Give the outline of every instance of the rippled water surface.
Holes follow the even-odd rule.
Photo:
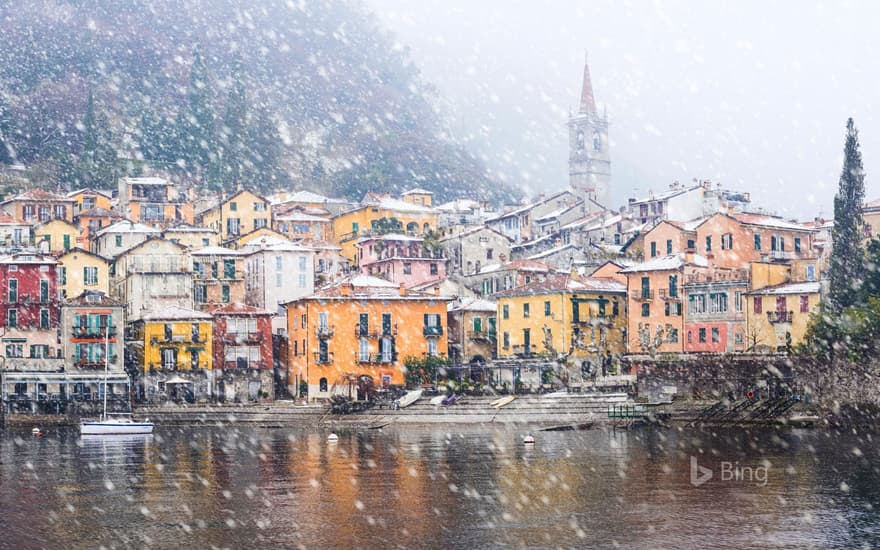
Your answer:
[[[770,547],[874,547],[880,540],[880,482],[876,439],[868,434],[809,431],[669,429],[624,431],[534,432],[535,446],[522,445],[523,430],[498,430],[477,426],[465,428],[403,428],[340,432],[337,444],[327,443],[328,431],[248,428],[157,428],[156,435],[81,438],[75,431],[51,430],[39,439],[26,432],[0,432],[0,548],[182,547],[435,548],[655,547],[684,548]],[[697,487],[691,481],[692,465],[698,482],[710,470],[712,478]]]

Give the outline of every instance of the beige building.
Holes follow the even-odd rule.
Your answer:
[[[151,238],[160,237],[160,231],[153,227],[123,219],[98,231],[92,241],[92,252],[111,259],[123,252]]]
[[[445,252],[445,256],[448,260],[447,273],[467,275],[479,273],[482,267],[507,261],[510,259],[511,242],[509,238],[495,230],[484,226],[477,226],[458,233],[448,234],[440,238],[439,242]]]
[[[232,303],[243,303],[245,299],[244,270],[244,258],[247,253],[242,251],[216,246],[194,249],[190,253],[193,259],[193,299],[196,308],[202,310],[214,306]]]
[[[212,228],[200,227],[184,224],[180,224],[175,226],[167,228],[162,231],[162,237],[168,240],[182,245],[192,249],[214,246],[219,246],[220,236],[217,230]]]
[[[193,285],[192,260],[186,248],[181,245],[153,236],[116,257],[114,273],[110,283],[111,295],[124,303],[126,318],[130,321],[140,320],[148,313],[171,307],[193,309]]]
[[[110,261],[98,255],[79,248],[75,248],[70,251],[58,257],[58,284],[62,298],[76,298],[86,291],[98,291],[105,294],[109,294],[109,273]]]
[[[255,230],[272,226],[272,215],[269,201],[249,191],[243,190],[224,200],[219,204],[198,214],[196,220],[198,225],[218,230],[222,244]]]

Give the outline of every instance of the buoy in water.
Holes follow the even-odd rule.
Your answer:
[[[530,435],[526,435],[523,439],[523,443],[526,445],[534,445],[535,443],[535,439],[534,437]]]
[[[36,427],[35,426],[32,430],[32,433],[33,435],[38,437],[42,435],[40,428]]]
[[[338,441],[338,436],[334,433],[332,433],[328,435],[328,439],[327,437],[328,442],[334,442]]]

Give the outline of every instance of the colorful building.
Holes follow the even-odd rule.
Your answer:
[[[249,245],[243,249],[249,254],[245,257],[245,303],[273,313],[273,328],[284,331],[287,327],[283,308],[283,304],[295,299],[312,294],[314,290],[314,253],[312,249],[288,242],[276,242],[262,247]]]
[[[58,284],[62,298],[72,298],[77,297],[87,291],[96,291],[109,295],[109,281],[110,261],[98,255],[79,248],[75,248],[58,257]]]
[[[273,229],[282,234],[290,240],[295,240],[325,242],[332,242],[333,236],[332,226],[329,216],[323,216],[310,213],[300,208],[295,208],[274,214],[273,223]]]
[[[76,218],[84,212],[94,209],[108,210],[112,209],[112,192],[87,188],[68,192],[65,197],[73,200],[73,217]]]
[[[130,321],[140,320],[147,314],[168,308],[193,309],[193,283],[192,260],[186,248],[181,245],[156,237],[152,237],[122,253],[114,260],[114,270],[110,280],[110,294],[124,303],[126,319]]]
[[[442,280],[446,275],[446,268],[441,249],[428,249],[423,238],[393,233],[361,238],[357,244],[357,260],[361,274],[383,278],[391,282],[401,284],[408,288],[425,283]]]
[[[713,265],[729,268],[746,268],[750,262],[761,261],[783,261],[810,258],[814,255],[812,244],[813,230],[806,226],[768,215],[744,213],[716,214],[705,219],[696,229],[696,250],[710,260]]]
[[[164,229],[161,234],[164,239],[180,244],[191,249],[215,246],[219,246],[220,238],[219,233],[216,229],[194,226],[186,224],[179,224],[174,226]]]
[[[0,212],[0,246],[7,247],[22,247],[31,245],[33,241],[33,228],[31,223],[18,219],[11,215],[5,212]]]
[[[240,303],[232,303],[219,306],[212,306],[208,310],[213,317],[214,343],[213,350],[215,370],[219,371],[217,383],[217,394],[219,399],[229,402],[241,402],[274,399],[274,378],[275,366],[273,347],[271,313]]]
[[[94,235],[91,251],[104,257],[113,259],[123,252],[154,237],[159,237],[161,233],[158,229],[147,225],[126,220],[121,220],[97,231]]]
[[[423,236],[438,229],[439,212],[430,207],[416,204],[393,198],[389,195],[368,194],[361,205],[337,215],[332,218],[334,239],[342,249],[342,255],[354,263],[356,259],[356,244],[361,237],[366,236],[384,224],[390,224],[392,219],[397,221],[399,231],[412,236]]]
[[[820,301],[820,282],[788,282],[764,287],[760,289],[751,291],[747,294],[746,349],[751,352],[786,353],[803,340],[811,315],[817,311]]]
[[[74,220],[80,229],[80,234],[78,240],[78,246],[82,248],[91,248],[91,241],[100,230],[122,219],[121,215],[110,209],[96,207],[91,209],[79,211]]]
[[[226,243],[252,231],[272,226],[272,214],[269,201],[247,190],[241,190],[218,204],[200,213],[196,217],[197,224],[203,227],[209,227],[219,231],[221,243]]]
[[[496,315],[496,302],[475,298],[461,298],[447,304],[448,342],[450,358],[454,364],[469,367],[471,380],[482,382],[486,380],[484,365],[493,359],[496,353],[497,330]]]
[[[202,310],[221,304],[240,303],[245,300],[245,281],[244,258],[247,252],[216,246],[195,249],[189,252],[193,260],[193,300],[196,308]]]
[[[129,352],[126,356],[127,371],[137,373],[135,385],[138,399],[152,402],[168,400],[193,402],[214,397],[215,385],[213,366],[213,316],[207,313],[173,306],[146,314],[131,324],[126,343]]]
[[[111,299],[104,291],[88,290],[72,298],[64,301],[61,307],[61,338],[64,357],[69,368],[82,372],[103,373],[106,364],[107,370],[112,373],[124,373],[124,345],[123,335],[125,324],[123,303]],[[126,400],[128,396],[117,393],[112,387],[110,393]],[[94,393],[100,393],[96,387]]]
[[[462,280],[465,286],[481,296],[489,297],[500,291],[511,290],[535,282],[543,281],[552,271],[546,263],[534,260],[517,260],[509,262],[496,263],[485,265],[477,265],[475,272],[464,276]]]
[[[34,226],[34,242],[41,252],[55,254],[66,253],[78,245],[80,234],[80,227],[73,223],[62,219],[54,219],[47,222],[41,223]]]
[[[684,330],[685,338],[684,351],[690,353],[732,353],[746,351],[746,329],[745,296],[749,289],[749,270],[743,269],[708,268],[709,269],[692,273],[686,276],[682,285],[682,291],[686,306]]]
[[[61,195],[40,189],[31,189],[0,203],[1,210],[16,218],[32,224],[36,223],[47,222],[53,219],[60,219],[72,222],[74,200]]]
[[[334,392],[348,391],[353,380],[358,386],[357,399],[367,398],[367,387],[404,386],[403,362],[408,357],[447,356],[446,303],[449,299],[429,293],[413,292],[393,283],[369,276],[358,275],[345,278],[310,295],[287,303],[287,328],[289,340],[289,383],[295,393],[302,383],[308,388],[309,399],[328,398]]]
[[[165,178],[152,176],[148,177],[124,177],[119,180],[118,193],[118,210],[125,218],[151,226],[163,226],[183,223],[192,224],[194,220],[193,204],[194,194],[191,185],[174,183]]]

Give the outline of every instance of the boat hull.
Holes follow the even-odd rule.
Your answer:
[[[407,393],[399,399],[399,408],[404,408],[414,403],[422,397],[423,390],[419,389]]]
[[[83,422],[81,425],[81,435],[105,435],[128,434],[151,434],[153,430],[153,424],[146,422],[142,423],[134,422]]]

